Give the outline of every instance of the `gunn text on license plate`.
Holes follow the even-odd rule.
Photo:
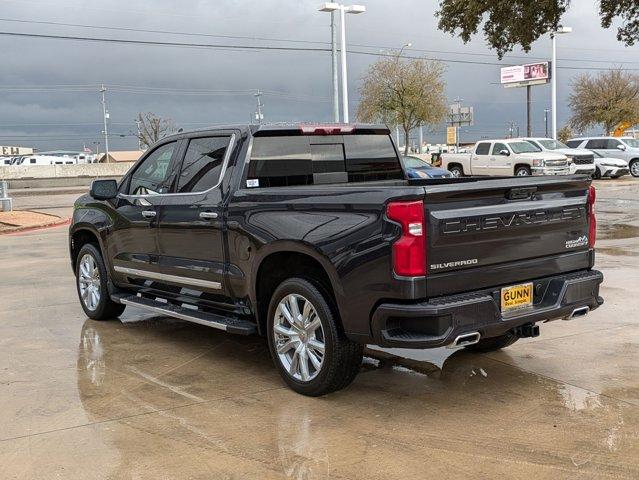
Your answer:
[[[533,301],[533,283],[526,283],[524,284],[517,285],[501,288],[501,311],[508,311],[531,306]]]

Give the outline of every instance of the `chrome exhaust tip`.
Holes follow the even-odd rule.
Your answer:
[[[479,332],[471,332],[473,333],[468,333],[457,336],[453,342],[446,347],[451,348],[462,347],[475,344],[479,342],[481,335]]]
[[[574,309],[571,314],[564,317],[563,316],[563,320],[572,320],[572,319],[577,317],[586,315],[589,313],[590,307],[586,306],[585,306]]]

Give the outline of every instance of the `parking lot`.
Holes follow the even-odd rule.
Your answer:
[[[523,340],[498,353],[478,354],[442,349],[427,351],[369,351],[358,377],[348,389],[320,398],[306,398],[286,388],[272,364],[263,338],[236,336],[128,308],[120,321],[98,322],[87,319],[78,302],[68,257],[66,226],[0,237],[0,479],[221,478],[463,478],[639,478],[639,242],[639,180],[597,181],[598,247],[597,266],[606,276],[601,292],[606,304],[584,318],[541,325],[541,337]],[[73,195],[19,198],[16,206],[69,215]]]

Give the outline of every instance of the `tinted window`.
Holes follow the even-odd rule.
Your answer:
[[[169,190],[175,176],[175,171],[170,171],[171,159],[177,144],[175,141],[167,144],[160,146],[144,159],[132,175],[129,190],[130,194],[135,195],[168,193]]]
[[[484,143],[486,142],[482,143],[479,143],[476,148],[476,152],[475,150],[476,155],[488,155],[489,153],[490,147],[490,143]]]
[[[577,148],[582,142],[582,140],[570,140],[566,142],[567,146],[571,148]]]
[[[591,139],[586,143],[585,148],[590,149],[605,149],[607,144],[606,139]]]
[[[503,150],[508,150],[505,144],[501,143],[495,143],[493,146],[492,151],[492,155],[500,155],[500,152]]]
[[[255,137],[249,167],[247,180],[256,181],[251,186],[269,187],[367,181],[395,179],[404,179],[400,163],[389,135],[359,135],[306,136],[287,136]]]
[[[207,190],[215,186],[219,181],[225,155],[231,137],[208,137],[190,139],[180,173],[178,181],[178,192],[199,192]]]

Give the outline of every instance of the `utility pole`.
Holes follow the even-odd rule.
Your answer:
[[[108,138],[108,134],[107,119],[109,118],[109,114],[106,105],[105,96],[106,88],[103,83],[100,90],[102,97],[101,104],[102,102],[103,116],[104,133],[105,153],[105,162],[108,162],[109,153]]]
[[[263,119],[262,107],[264,106],[261,102],[261,100],[262,92],[258,89],[256,93],[254,95],[256,98],[257,102],[257,106],[256,117],[258,124],[261,124]]]
[[[141,128],[140,123],[141,123],[139,119],[137,119],[135,120],[137,128],[138,146],[138,150],[142,150],[141,139]]]
[[[531,85],[527,85],[526,87],[527,97],[527,136],[532,138],[531,110]]]
[[[421,154],[423,153],[423,146],[422,148],[423,142],[423,128],[421,124],[420,124],[418,128],[418,143],[419,141],[418,149],[418,153]]]
[[[544,113],[545,131],[545,136],[547,139],[549,134],[548,127],[548,113],[551,111],[548,109],[544,109]]]
[[[343,6],[339,9],[340,13],[341,43],[341,51],[342,95],[342,102],[343,112],[342,117],[343,123],[349,123],[348,87],[347,72],[346,45],[345,13],[345,7]]]
[[[333,99],[333,120],[335,123],[339,123],[339,91],[338,70],[337,47],[336,13],[333,9],[331,12],[331,43],[332,65],[332,77]]]

